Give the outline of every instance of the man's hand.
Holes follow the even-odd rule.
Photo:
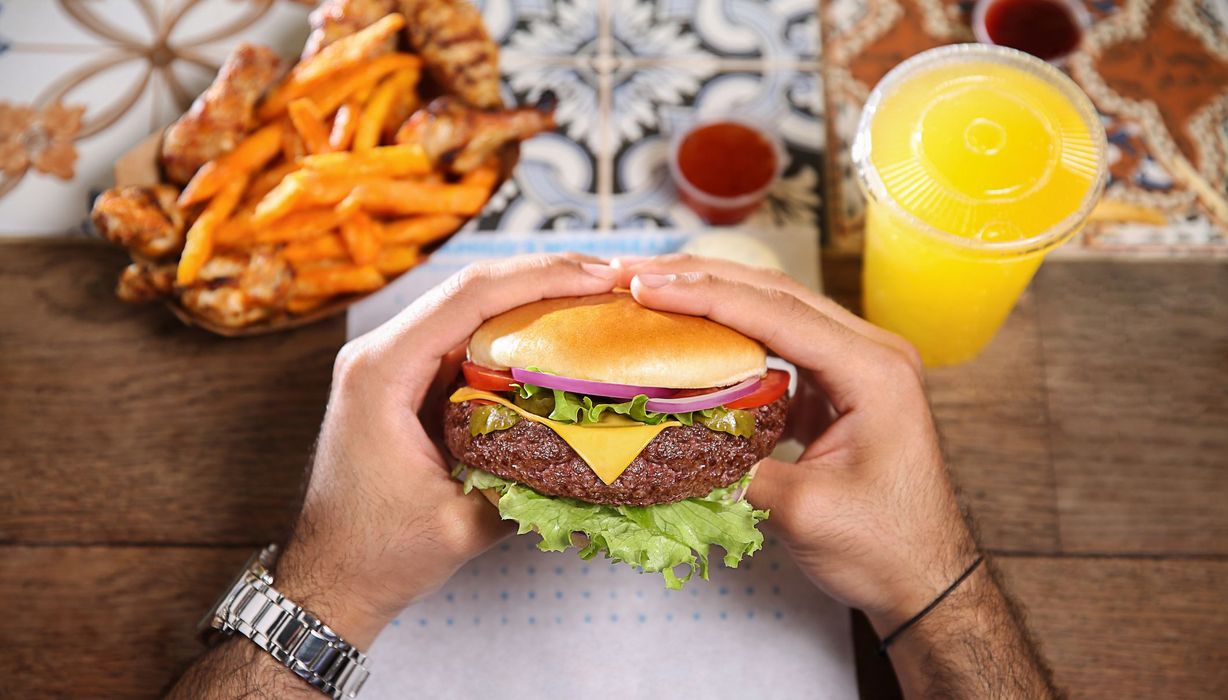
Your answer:
[[[275,571],[275,588],[322,619],[354,646],[365,650],[388,621],[410,603],[442,585],[460,566],[512,531],[500,521],[496,510],[478,494],[464,495],[449,474],[449,464],[424,425],[437,418],[447,385],[456,377],[468,338],[486,318],[544,298],[604,293],[614,288],[616,270],[578,257],[536,256],[470,266],[418,300],[391,321],[344,346],[336,361],[330,398],[301,512],[292,537]],[[193,667],[171,694],[186,697],[229,697],[262,691],[275,698],[302,691],[304,698],[319,695],[246,639],[231,640]]]
[[[866,613],[881,637],[891,632],[940,594],[975,560],[978,548],[962,515],[949,478],[927,402],[919,356],[905,340],[872,325],[779,272],[681,255],[647,260],[613,261],[637,300],[650,308],[705,316],[759,340],[799,369],[799,389],[790,413],[791,434],[808,445],[796,464],[765,459],[747,496],[758,507],[772,509],[767,526],[775,529],[801,569],[827,594]],[[1044,696],[1048,691],[1047,677],[992,576],[982,568],[937,609],[891,647],[902,685],[916,695],[943,690],[951,675],[957,679],[952,694]],[[978,680],[972,674],[978,664],[997,659],[1012,676]]]

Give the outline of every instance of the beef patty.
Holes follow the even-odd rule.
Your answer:
[[[592,503],[631,505],[649,505],[705,496],[716,488],[726,486],[740,479],[751,467],[770,453],[784,428],[788,396],[754,409],[757,429],[749,440],[699,425],[669,427],[659,433],[612,484],[606,486],[577,453],[548,426],[523,419],[509,429],[476,436],[469,434],[469,419],[474,407],[470,402],[448,403],[445,412],[445,441],[450,452],[464,464],[525,485],[545,495],[569,497]]]

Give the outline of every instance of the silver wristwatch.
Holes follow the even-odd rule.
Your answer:
[[[202,635],[209,636],[218,632],[228,635],[240,632],[309,684],[336,700],[356,697],[369,674],[365,655],[350,645],[316,617],[282,595],[272,587],[273,579],[271,571],[278,554],[277,545],[270,545],[251,557],[242,571],[199,625]]]

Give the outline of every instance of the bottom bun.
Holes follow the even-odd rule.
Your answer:
[[[497,508],[500,499],[500,495],[494,488],[490,488],[486,489],[480,489],[479,491],[491,504]]]

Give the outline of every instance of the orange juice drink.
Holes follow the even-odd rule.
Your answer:
[[[1078,231],[1098,199],[1106,177],[1104,132],[1091,102],[1067,76],[1045,62],[1012,49],[972,44],[943,47],[921,53],[893,69],[874,90],[863,111],[852,153],[867,200],[863,279],[864,309],[868,319],[911,340],[930,366],[957,363],[974,357],[990,341],[1047,253]]]

